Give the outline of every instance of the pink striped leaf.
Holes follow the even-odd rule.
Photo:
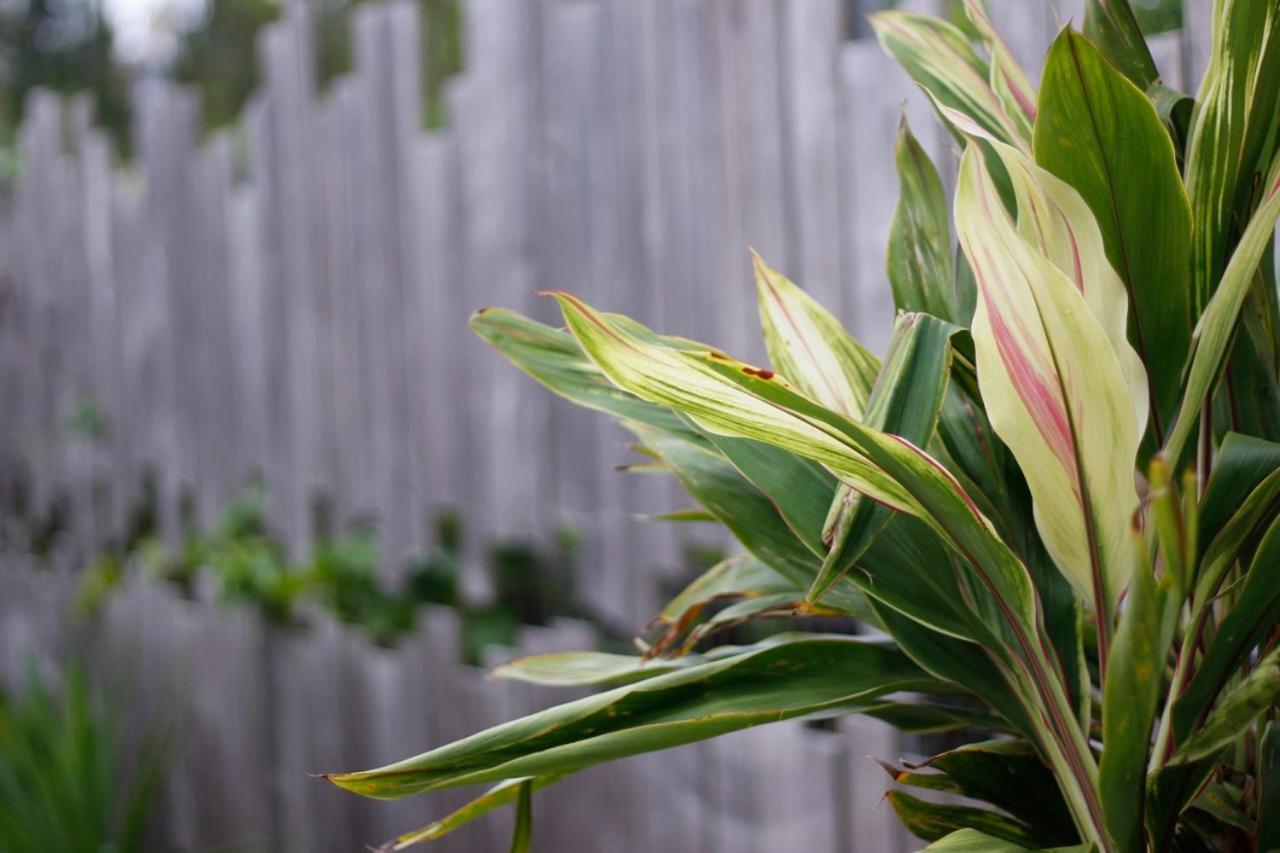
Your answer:
[[[1016,458],[1030,486],[1037,526],[1050,556],[1082,597],[1108,618],[1129,575],[1127,525],[1137,500],[1133,471],[1146,416],[1145,377],[1125,337],[1125,298],[1122,284],[1107,264],[1096,222],[1078,195],[1009,146],[991,143],[1010,175],[1018,200],[1018,220],[1011,217],[1000,197],[978,142],[973,142],[962,157],[954,210],[961,243],[977,280],[978,300],[973,326],[979,381],[992,425]]]

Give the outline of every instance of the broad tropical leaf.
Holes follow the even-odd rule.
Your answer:
[[[1009,169],[1018,192],[1020,221],[1015,225],[1001,203],[982,156],[972,145],[962,159],[956,198],[956,219],[961,241],[977,277],[980,297],[972,325],[983,397],[993,426],[1018,460],[1034,498],[1036,524],[1052,558],[1105,625],[1128,576],[1127,518],[1138,502],[1132,476],[1144,415],[1145,392],[1138,398],[1134,373],[1123,366],[1132,353],[1123,337],[1123,289],[1103,261],[1090,269],[1076,263],[1074,280],[1056,262],[1066,262],[1090,236],[1098,243],[1096,227],[1074,192],[1006,146],[992,143]],[[1119,301],[1121,329],[1103,327],[1093,306]],[[1034,243],[1025,232],[1044,222]]]
[[[1191,325],[1191,299],[1189,277],[1191,218],[1189,203],[1179,175],[1173,145],[1150,100],[1081,36],[1066,29],[1049,50],[1040,88],[1040,117],[1035,127],[1034,146],[1037,163],[1074,188],[1087,203],[1100,228],[1108,260],[1125,284],[1132,309],[1129,313],[1129,336],[1150,377],[1151,416],[1157,442],[1163,442],[1165,424],[1174,413],[1181,389],[1181,371],[1186,359]],[[1081,255],[1091,256],[1092,247],[1081,246]]]

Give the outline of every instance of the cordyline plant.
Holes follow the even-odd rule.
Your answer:
[[[516,850],[528,845],[530,792],[593,764],[785,719],[864,713],[911,732],[970,731],[975,741],[915,766],[894,768],[890,800],[908,828],[940,850],[1266,850],[1280,847],[1280,647],[1280,330],[1272,243],[1280,202],[1280,4],[1272,0],[1217,0],[1210,65],[1194,99],[1165,87],[1125,0],[1089,0],[1082,34],[1066,28],[1049,49],[1038,94],[976,3],[967,5],[967,26],[891,11],[872,18],[881,42],[926,92],[961,149],[953,209],[958,254],[938,172],[904,124],[896,144],[902,191],[888,246],[888,274],[899,313],[885,359],[876,358],[803,291],[755,257],[760,312],[771,368],[747,365],[712,347],[659,333],[556,292],[566,331],[496,308],[477,313],[473,328],[518,367],[569,400],[616,417],[746,549],[703,575],[664,610],[640,657],[569,653],[515,661],[497,674],[542,683],[612,687],[381,769],[328,777],[347,790],[385,799],[481,781],[498,785],[461,812],[391,843],[396,849],[437,836],[502,803],[519,803]],[[854,636],[791,632],[751,646],[689,651],[718,626],[776,614],[855,616],[876,631]],[[986,805],[933,804],[904,788],[946,792]]]

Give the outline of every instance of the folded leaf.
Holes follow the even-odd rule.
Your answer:
[[[330,781],[347,790],[371,797],[393,799],[436,789],[515,778],[570,773],[598,763],[709,738],[757,725],[820,713],[849,712],[884,695],[903,690],[937,691],[940,685],[890,646],[847,637],[805,635],[729,658],[670,673],[547,709],[487,730],[413,758],[375,770],[329,775]]]
[[[1042,762],[1033,746],[1025,741],[1004,739],[968,744],[932,757],[924,765],[945,775],[959,794],[1000,808],[1027,826],[1039,845],[1062,844],[1076,841],[1078,836],[1048,767]]]
[[[1074,268],[1079,279],[1068,277],[1054,261],[1074,253],[1072,240],[1097,227],[1076,195],[1074,217],[1067,201],[1074,192],[1008,147],[993,143],[1018,187],[1020,223],[1012,222],[1000,201],[981,153],[971,145],[962,159],[956,198],[956,219],[961,241],[978,281],[979,301],[972,329],[978,360],[978,375],[991,424],[1018,461],[1032,493],[1037,527],[1053,560],[1105,624],[1128,577],[1127,519],[1138,503],[1132,476],[1145,411],[1137,412],[1132,372],[1125,370],[1123,327],[1107,329],[1100,323],[1091,303],[1114,305],[1117,288],[1123,314],[1123,291],[1113,274],[1109,284],[1096,264],[1091,269],[1098,277],[1088,279],[1084,258]],[[1026,237],[1036,220],[1046,224],[1035,243]]]
[[[510,847],[510,853],[529,853],[532,845],[532,780],[526,779],[519,783],[517,797],[517,810]]]
[[[895,158],[899,179],[899,199],[891,222],[887,254],[887,272],[898,311],[923,312],[953,322],[961,322],[953,281],[954,277],[949,219],[945,194],[935,167],[910,130],[904,113],[900,122],[895,151]]]
[[[1271,720],[1263,729],[1258,743],[1258,773],[1255,840],[1259,850],[1273,850],[1280,846],[1280,725]]]
[[[1181,371],[1185,362],[1192,322],[1189,271],[1192,216],[1171,140],[1150,100],[1080,35],[1064,29],[1047,55],[1040,91],[1040,116],[1035,129],[1034,143],[1036,163],[1077,190],[1095,217],[1105,245],[1105,256],[1122,280],[1130,298],[1129,337],[1150,375],[1151,411],[1157,442],[1163,442],[1164,428],[1181,395]],[[1080,255],[1092,256],[1093,246],[1079,246]]]

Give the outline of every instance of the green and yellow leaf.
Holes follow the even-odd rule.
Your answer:
[[[1138,503],[1132,474],[1145,416],[1146,397],[1135,355],[1124,337],[1124,288],[1099,253],[1090,257],[1088,245],[1102,245],[1096,226],[1078,194],[1013,149],[993,142],[1013,181],[1019,200],[1019,222],[1010,220],[978,147],[970,146],[962,160],[956,196],[956,219],[960,238],[978,281],[979,299],[972,329],[977,354],[979,383],[993,428],[1009,447],[1027,479],[1034,502],[1036,523],[1051,558],[1105,622],[1129,576],[1127,519]]]

